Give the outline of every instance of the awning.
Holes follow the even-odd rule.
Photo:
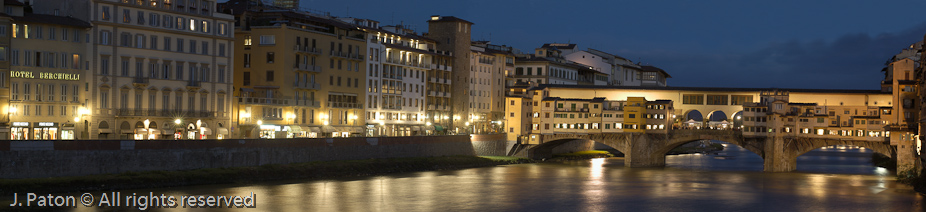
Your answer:
[[[352,127],[350,132],[353,133],[363,133],[363,131],[364,131],[362,127]]]
[[[136,128],[134,132],[136,134],[147,134],[147,130],[144,128]]]
[[[289,132],[292,133],[297,133],[303,131],[301,127],[296,125],[289,125],[291,126],[287,126],[285,127],[289,128]],[[283,130],[286,131],[286,129]]]
[[[164,135],[169,135],[174,133],[174,131],[168,130],[165,130],[161,131],[161,134]]]
[[[133,130],[129,129],[124,129],[120,131],[123,134],[132,134],[134,133]]]
[[[321,132],[320,128],[318,127],[310,127],[308,128],[310,132],[318,133]]]
[[[217,132],[219,132],[216,134],[223,135],[228,135],[228,131],[227,128],[222,127],[218,127],[220,128],[217,128]]]
[[[159,129],[153,128],[149,128],[151,132],[151,134],[161,134],[161,131]]]
[[[432,125],[425,125],[427,126],[423,126],[422,129],[423,130],[427,131],[428,130],[432,131],[434,130],[434,126]]]
[[[337,130],[337,129],[329,125],[325,125],[321,128],[322,132],[327,133],[336,132]]]
[[[410,128],[412,129],[410,130],[415,131],[421,131],[420,127],[418,126],[414,126]]]
[[[98,129],[98,134],[109,134],[113,132],[113,130],[111,129]]]
[[[254,89],[248,88],[241,88],[239,89],[243,92],[255,92]]]
[[[202,134],[207,135],[212,135],[212,130],[206,127],[201,127],[201,130]]]
[[[442,131],[444,130],[442,126],[438,125],[434,125],[434,126],[437,132],[438,131]]]

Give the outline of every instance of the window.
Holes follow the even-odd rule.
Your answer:
[[[218,25],[218,34],[221,35],[227,35],[227,30],[226,32],[227,28],[226,30],[227,27],[225,23],[221,23],[219,24]]]
[[[266,55],[266,61],[269,65],[270,64],[274,63],[274,52],[268,52]]]
[[[274,45],[275,43],[275,35],[261,35],[260,38],[260,45]]]
[[[179,52],[183,52],[184,50],[183,45],[184,47],[184,40],[178,38],[177,41],[177,47],[176,51]]]
[[[217,72],[218,82],[221,83],[225,83],[225,68],[220,66]]]
[[[144,36],[145,35],[138,34],[136,35],[135,44],[135,48],[144,48],[145,40],[146,40]]]
[[[142,11],[137,11],[137,17],[136,23],[139,25],[144,25],[145,23],[144,16],[144,12]]]
[[[246,68],[250,67],[250,54],[244,54],[243,59],[245,69]]]
[[[108,109],[109,107],[109,100],[108,91],[102,91],[100,95],[100,107],[104,109]]]
[[[250,77],[250,72],[244,72],[243,77],[243,85],[246,86],[250,85],[250,80],[251,82]]]
[[[207,33],[209,33],[209,22],[207,21],[201,21],[201,26],[202,32]]]
[[[252,42],[251,37],[250,35],[246,35],[245,37],[244,35],[244,45],[247,46],[251,46]]]
[[[707,104],[710,105],[727,105],[728,103],[728,96],[726,95],[707,95]]]
[[[102,9],[102,20],[107,21],[111,19],[111,15],[109,6],[103,6]]]
[[[222,43],[223,44],[219,44],[218,55],[218,56],[222,57],[225,57],[226,55],[226,44]]]
[[[171,49],[171,42],[172,38],[168,37],[164,37],[164,41],[163,48],[164,51],[170,51]]]
[[[157,27],[161,24],[159,22],[160,20],[159,15],[154,13],[150,13],[149,16],[149,26]]]
[[[111,37],[111,32],[107,31],[101,31],[100,38],[100,44],[103,45],[110,45]]]
[[[704,95],[698,94],[683,94],[683,104],[700,104],[698,105],[704,104]]]
[[[100,73],[102,75],[109,75],[109,71],[108,67],[109,63],[108,58],[102,58],[101,61],[100,66],[101,64]]]
[[[125,23],[130,23],[131,21],[130,11],[127,9],[123,9],[123,17],[122,22]]]
[[[189,52],[195,54],[196,52],[196,41],[194,40],[190,40],[189,45]]]
[[[200,52],[204,55],[208,55],[209,54],[208,47],[208,42],[202,42],[202,52]]]

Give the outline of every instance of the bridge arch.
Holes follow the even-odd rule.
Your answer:
[[[698,122],[703,121],[703,116],[701,112],[697,110],[689,110],[684,113],[685,115],[685,120],[683,121],[691,120],[700,121]]]
[[[554,154],[554,149],[568,143],[573,142],[579,142],[588,141],[589,148],[593,148],[596,142],[613,148],[622,153],[626,154],[629,149],[628,149],[626,145],[620,145],[620,143],[614,142],[609,142],[605,140],[599,141],[587,137],[575,136],[569,136],[565,137],[558,137],[554,140],[546,141],[529,149],[529,157],[533,159],[551,158]]]
[[[727,120],[726,114],[724,111],[720,110],[713,110],[715,111],[711,111],[708,115],[708,120],[711,121],[718,121],[716,122]]]
[[[715,136],[717,137],[705,138],[706,139],[698,138],[694,138],[674,139],[672,140],[664,146],[654,151],[654,156],[660,156],[664,159],[668,152],[682,145],[693,142],[704,140],[714,140],[726,142],[743,148],[761,157],[765,156],[764,155],[764,148],[763,143],[753,140],[746,141],[740,137],[732,136]]]
[[[885,155],[894,158],[896,157],[896,147],[890,145],[882,142],[857,141],[851,140],[842,140],[820,139],[795,139],[792,145],[795,145],[793,158],[796,158],[810,151],[821,148],[830,146],[841,145],[863,147],[871,150],[877,153]]]
[[[740,111],[736,112],[730,117],[734,126],[734,128],[738,129],[742,127],[740,126],[743,126],[743,111]]]

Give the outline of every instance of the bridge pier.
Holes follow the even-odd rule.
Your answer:
[[[792,151],[790,151],[784,138],[780,136],[773,136],[768,138],[767,136],[762,157],[764,161],[764,172],[789,172],[796,169],[796,156],[792,156]]]
[[[662,167],[666,165],[665,158],[665,154],[658,151],[654,151],[652,150],[661,148],[664,144],[657,139],[657,141],[651,141],[651,137],[644,134],[634,134],[633,136],[628,136],[625,142],[625,146],[629,147],[629,151],[623,153],[625,154],[624,163],[625,167]],[[666,139],[660,139],[664,141]]]

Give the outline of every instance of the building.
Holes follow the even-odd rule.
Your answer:
[[[367,136],[405,136],[435,134],[450,122],[442,117],[449,117],[449,94],[450,86],[449,75],[452,70],[447,65],[452,59],[450,53],[436,50],[436,41],[419,35],[415,32],[400,25],[379,27],[379,22],[367,19],[341,18],[339,19],[355,25],[367,32],[367,52],[370,56],[366,59],[368,72],[366,76],[366,110]]]
[[[367,86],[365,54],[367,47],[366,32],[348,23],[325,16],[286,9],[263,4],[259,1],[245,0],[232,0],[220,5],[221,10],[235,15],[235,53],[241,57],[234,62],[234,78],[236,105],[233,115],[240,129],[237,136],[249,138],[336,137],[359,136],[363,134],[365,116],[363,108]]]
[[[3,85],[9,85],[10,91],[9,101],[11,106],[10,111],[11,133],[10,140],[61,140],[88,139],[88,127],[91,123],[86,119],[87,111],[86,103],[88,98],[85,92],[87,77],[89,50],[89,43],[87,37],[91,28],[91,23],[75,18],[49,14],[37,14],[24,11],[23,5],[15,1],[6,1],[11,9],[13,22],[10,28],[12,43],[9,47],[9,59],[11,74],[5,75]],[[6,47],[1,47],[0,51],[7,52]]]
[[[472,115],[475,111],[472,108],[475,103],[473,97],[471,97],[475,80],[473,78],[475,70],[471,63],[471,55],[463,56],[471,53],[471,28],[474,23],[452,16],[432,16],[428,21],[428,33],[424,36],[437,41],[436,50],[452,52],[456,55],[450,63],[451,69],[450,83],[450,95],[451,121],[449,126],[445,126],[449,132],[473,132],[473,128],[467,124],[474,120]]]
[[[283,8],[288,9],[299,9],[299,4],[300,0],[273,0],[273,4],[274,6]]]
[[[652,66],[642,66],[622,57],[598,50],[589,48],[588,50],[576,51],[562,56],[567,60],[587,66],[595,70],[608,76],[605,84],[619,86],[656,86],[663,87],[667,86],[666,79],[672,77],[663,70]],[[598,85],[598,80],[595,85]]]
[[[229,129],[233,125],[228,103],[232,96],[232,55],[233,35],[231,30],[232,16],[215,12],[216,2],[207,0],[170,1],[166,0],[132,1],[125,0],[73,1],[33,0],[33,11],[37,14],[48,14],[73,17],[94,24],[90,34],[80,37],[90,44],[90,53],[87,57],[89,70],[84,77],[86,96],[82,101],[88,115],[82,117],[89,132],[89,139],[219,139],[227,137]]]
[[[11,133],[11,120],[13,112],[9,110],[11,109],[10,95],[10,81],[11,83],[10,62],[11,58],[6,55],[0,54],[0,114],[5,114],[0,116],[0,139],[12,139]],[[17,15],[22,15],[24,3],[16,1],[0,1],[0,5],[3,8],[11,8],[6,10],[5,11],[4,15],[0,15],[0,53],[8,52],[11,48],[12,30],[12,16]]]
[[[503,124],[505,105],[505,73],[511,72],[514,67],[514,55],[511,47],[494,45],[491,44],[487,41],[472,42],[470,54],[470,74],[469,79],[470,89],[469,94],[470,102],[468,114],[463,114],[463,117],[469,117],[469,122],[464,124],[472,127],[472,132],[481,134],[490,133],[499,133],[504,131]]]

